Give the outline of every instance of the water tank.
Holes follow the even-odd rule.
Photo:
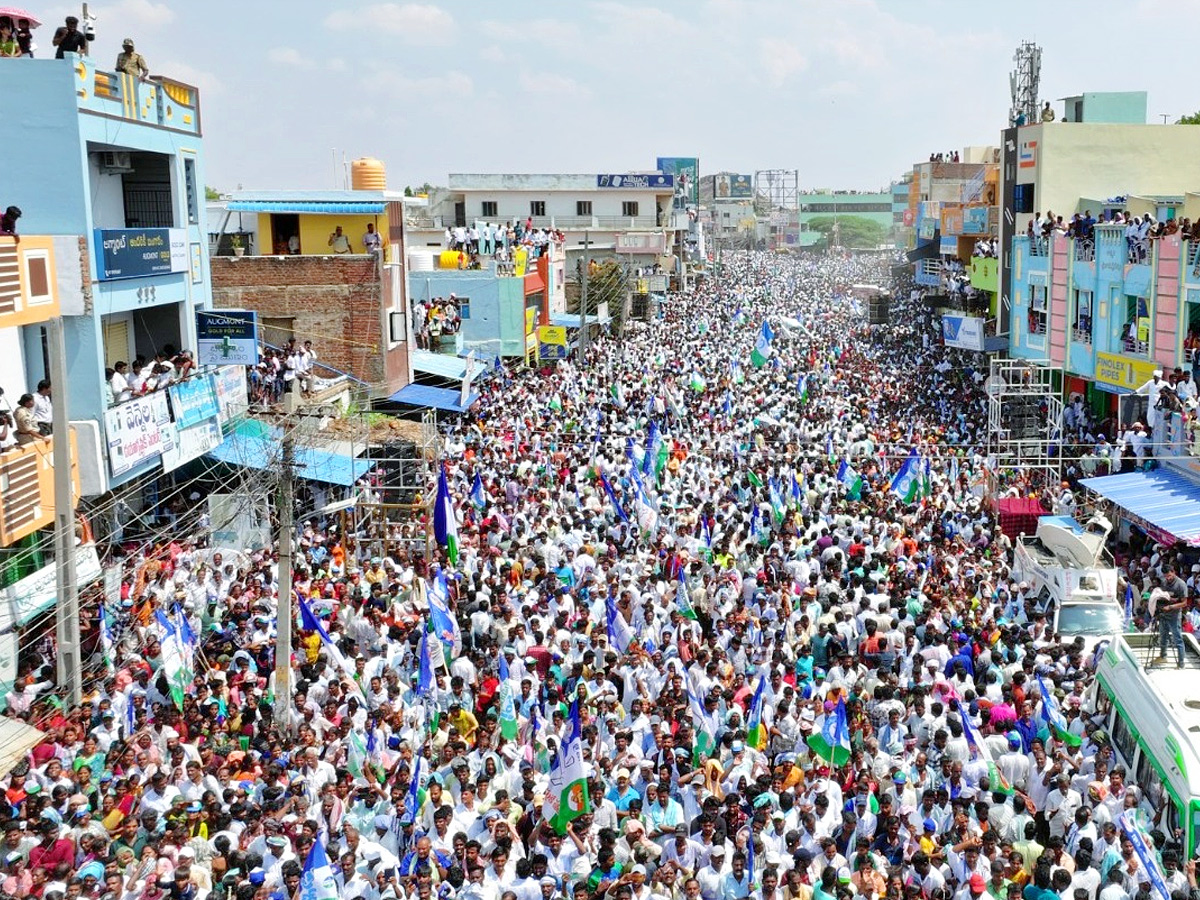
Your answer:
[[[408,266],[410,272],[422,272],[433,271],[434,267],[434,253],[430,251],[412,249],[408,253]]]
[[[362,190],[381,191],[386,190],[386,172],[384,163],[375,158],[365,157],[351,161],[351,182],[353,190]]]

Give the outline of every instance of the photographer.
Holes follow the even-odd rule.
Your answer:
[[[17,445],[17,441],[15,435],[15,428],[12,416],[9,412],[4,411],[0,413],[0,453],[4,452]]]

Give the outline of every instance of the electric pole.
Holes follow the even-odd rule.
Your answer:
[[[580,320],[578,346],[578,362],[582,368],[586,352],[588,332],[587,317],[590,252],[590,231],[585,231],[583,267],[580,306]]]
[[[283,395],[286,417],[282,442],[282,460],[278,499],[279,533],[279,564],[275,674],[275,699],[274,716],[277,727],[286,734],[291,732],[290,714],[292,706],[290,657],[292,648],[292,628],[294,612],[292,598],[292,574],[293,566],[292,533],[294,522],[293,480],[294,476],[294,442],[292,417],[295,407],[295,393],[289,391]],[[298,384],[294,380],[290,386],[294,388]]]
[[[76,562],[74,507],[70,430],[67,406],[67,385],[65,340],[61,315],[48,321],[47,335],[52,391],[52,462],[54,469],[54,539],[56,562],[56,587],[59,600],[56,620],[57,680],[59,688],[70,691],[64,699],[73,708],[79,707],[82,699],[82,672],[80,626]]]

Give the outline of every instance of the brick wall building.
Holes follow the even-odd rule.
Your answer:
[[[256,310],[259,316],[261,341],[278,347],[290,337],[312,341],[319,362],[368,384],[372,398],[388,397],[411,381],[402,273],[398,265],[382,265],[370,256],[270,256],[262,257],[213,257],[210,265],[215,308]],[[330,372],[317,370],[319,376],[329,377]]]

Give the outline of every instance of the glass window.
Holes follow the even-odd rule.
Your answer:
[[[498,214],[498,205],[497,201],[481,201],[481,216],[488,218],[495,218]]]
[[[639,213],[639,205],[637,201],[622,201],[622,216],[636,217]]]
[[[582,200],[576,202],[576,216],[592,216],[592,201],[586,201]]]
[[[1092,343],[1093,295],[1091,291],[1075,290],[1073,329],[1073,334],[1076,341],[1088,344]]]
[[[184,175],[188,220],[188,224],[199,224],[199,203],[194,159],[184,158]]]
[[[545,201],[538,200],[530,202],[530,216],[543,217],[546,215],[545,210]]]
[[[1136,747],[1136,743],[1125,719],[1118,713],[1114,720],[1112,730],[1113,743],[1128,768],[1132,769]]]

